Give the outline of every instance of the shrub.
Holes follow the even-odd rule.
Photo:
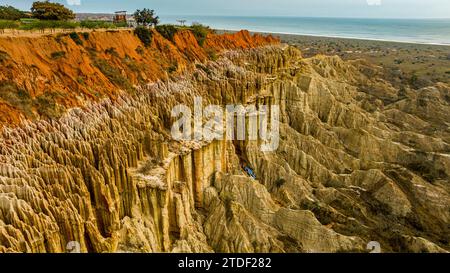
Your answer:
[[[412,86],[416,86],[419,80],[418,76],[415,74],[414,74],[410,77],[409,82]]]
[[[84,20],[80,22],[80,27],[84,28],[93,29],[113,29],[117,27],[116,25],[110,22],[93,20]]]
[[[174,25],[171,25],[168,24],[164,25],[160,25],[156,26],[156,31],[158,31],[162,36],[168,40],[173,42],[174,36],[178,30]]]
[[[66,52],[62,51],[55,51],[57,52],[52,52],[51,54],[51,58],[55,60],[58,59],[63,58],[61,57],[65,57]]]
[[[75,22],[59,21],[52,21],[32,20],[26,20],[28,21],[24,21],[20,26],[19,29],[26,30],[32,30],[37,29],[41,30],[50,29],[75,29],[79,24]]]
[[[152,31],[145,27],[137,27],[134,31],[134,33],[141,41],[145,46],[150,46],[152,41]]]
[[[55,37],[55,41],[60,44],[62,43],[67,44],[61,39],[66,35],[59,33],[61,34],[57,34]]]
[[[169,74],[176,72],[178,68],[178,65],[177,64],[173,64],[167,68],[168,73],[171,73]]]
[[[203,46],[204,43],[208,34],[209,33],[213,31],[208,27],[198,23],[194,23],[190,28],[190,29],[193,33],[197,41],[200,46]]]
[[[89,40],[90,34],[87,32],[83,32],[82,35],[85,40]]]
[[[9,54],[7,52],[0,50],[0,63],[2,63],[10,58]]]
[[[123,62],[127,65],[129,69],[133,71],[133,72],[140,73],[142,70],[139,65],[139,64],[134,61],[130,56],[126,55],[124,59],[123,57]]]
[[[116,57],[120,56],[119,55],[114,47],[109,47],[111,48],[107,48],[105,51],[106,54],[111,55]]]
[[[286,182],[287,181],[283,178],[280,178],[276,180],[275,183],[276,187],[279,188],[283,186]]]
[[[7,29],[15,29],[19,27],[19,23],[14,21],[8,20],[0,20],[0,30]]]
[[[144,49],[140,46],[138,46],[135,50],[138,54],[143,55],[145,53]]]
[[[86,49],[88,52],[91,58],[95,58],[97,56],[97,52],[95,48],[91,47],[87,47]]]
[[[75,32],[73,32],[69,34],[69,37],[78,45],[83,45],[83,43],[81,39],[77,33]]]

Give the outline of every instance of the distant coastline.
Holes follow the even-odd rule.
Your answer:
[[[252,32],[307,36],[376,41],[450,46],[450,19],[373,19],[351,18],[332,18],[318,17],[314,18],[300,17],[258,17],[226,16],[195,16],[171,15],[161,17],[163,23],[176,23],[178,18],[184,19],[188,22],[199,22],[210,26],[215,29],[237,31],[242,29],[246,29]]]
[[[372,38],[353,37],[337,36],[322,35],[310,34],[304,34],[285,32],[275,32],[261,31],[257,31],[250,29],[245,29],[252,33],[262,34],[269,35],[286,35],[303,37],[320,38],[342,39],[351,40],[370,41],[379,42],[398,43],[403,44],[420,45],[441,46],[445,46],[450,47],[450,43],[434,43],[418,42],[410,41],[392,40]],[[235,33],[243,29],[215,29],[216,31],[223,32],[228,32]]]

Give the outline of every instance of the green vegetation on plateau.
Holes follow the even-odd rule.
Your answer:
[[[38,1],[33,3],[30,12],[21,11],[11,6],[0,6],[0,30],[8,29],[31,30],[60,29],[64,29],[68,30],[77,28],[98,29],[113,29],[119,27],[126,27],[129,25],[125,22],[120,22],[116,23],[104,21],[90,20],[84,20],[80,22],[74,21],[76,15],[69,9],[60,4],[47,1]]]
[[[165,38],[173,42],[174,36],[179,30],[188,30],[192,31],[192,32],[200,46],[203,46],[204,41],[205,41],[208,34],[213,32],[213,30],[207,26],[198,23],[194,23],[190,26],[184,26],[167,24],[163,25],[158,25],[155,29]]]

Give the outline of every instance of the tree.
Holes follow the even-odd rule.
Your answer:
[[[38,19],[45,20],[70,20],[75,18],[75,14],[71,10],[67,8],[63,5],[58,3],[52,3],[48,1],[38,1],[33,3],[31,10],[33,17]]]
[[[27,16],[24,12],[17,9],[11,6],[0,6],[0,19],[7,20],[19,20],[19,19],[27,17]]]
[[[136,10],[136,11],[133,15],[133,16],[135,20],[138,25],[148,26],[151,25],[156,26],[159,22],[159,17],[157,16],[155,16],[155,14],[154,10],[150,10],[150,9],[145,8],[142,10]]]
[[[182,19],[176,21],[179,23],[180,23],[181,26],[185,26],[186,20]]]

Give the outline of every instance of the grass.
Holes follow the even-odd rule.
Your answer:
[[[142,69],[139,64],[128,55],[126,55],[124,59],[123,57],[123,61],[128,67],[128,68],[134,72],[138,73],[142,71]]]
[[[192,31],[199,45],[202,46],[206,40],[207,34],[213,31],[207,26],[201,25],[203,24],[194,23],[189,29]]]
[[[118,26],[111,22],[102,21],[90,20],[84,20],[79,23],[79,25],[81,28],[94,29],[111,29],[118,28],[116,27]]]
[[[65,108],[61,106],[56,104],[56,99],[58,95],[55,93],[46,93],[34,99],[30,95],[26,90],[20,88],[15,84],[11,82],[4,82],[0,84],[0,98],[5,101],[10,105],[19,110],[28,118],[35,119],[34,109],[43,117],[53,119],[61,117],[64,112],[65,112]]]
[[[29,94],[29,93],[24,90],[17,87],[18,86],[11,82],[2,82],[0,85],[0,97],[10,105],[18,109],[22,112],[28,117],[31,118],[34,116],[32,111],[33,105],[33,100]]]
[[[94,62],[95,66],[115,85],[120,87],[130,92],[134,90],[134,89],[131,83],[129,82],[127,78],[123,77],[120,71],[116,68],[112,66],[105,60],[100,59],[96,59]]]
[[[123,28],[128,27],[129,26],[127,22],[117,22],[119,23],[114,23],[116,27]]]
[[[209,48],[210,49],[206,49],[206,53],[209,59],[213,61],[216,61],[218,58],[217,51],[215,49]]]
[[[20,25],[19,22],[10,20],[0,20],[0,30],[9,29],[17,29],[19,26]]]
[[[129,25],[125,22],[116,24],[114,23],[105,21],[101,21],[85,20],[80,22],[53,20],[24,19],[14,21],[12,20],[0,20],[0,30],[9,29],[32,30],[58,29],[73,29],[77,28],[98,29],[115,29],[119,27],[126,27]]]
[[[80,27],[84,28],[93,29],[110,29],[123,28],[128,27],[128,24],[125,22],[116,23],[105,21],[84,21],[80,22]]]
[[[59,106],[56,102],[56,98],[59,96],[55,93],[46,93],[34,99],[34,105],[41,116],[45,118],[54,119],[60,118],[64,113],[65,112],[65,108],[61,106]]]
[[[36,30],[55,29],[73,29],[78,28],[79,24],[75,22],[63,21],[41,20],[35,20],[25,23],[21,23],[19,27],[20,30]]]

